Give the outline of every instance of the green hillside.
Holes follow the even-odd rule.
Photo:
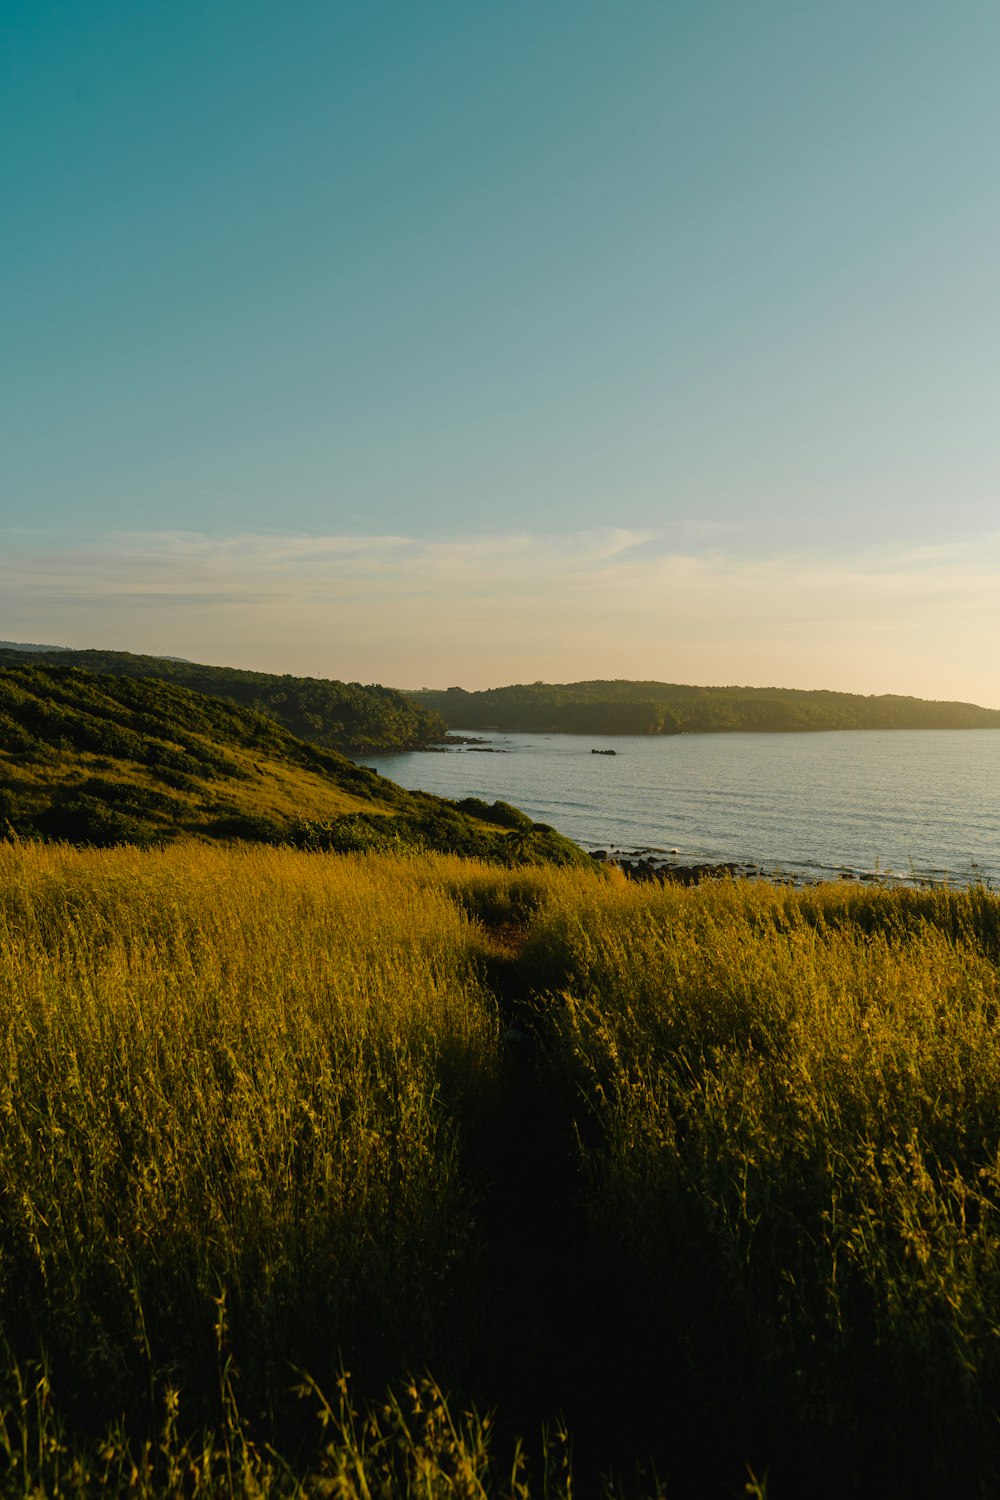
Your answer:
[[[567,684],[533,683],[472,692],[457,688],[417,691],[410,696],[421,706],[442,716],[448,728],[495,728],[508,732],[546,732],[650,735],[739,731],[766,732],[853,730],[1000,728],[1000,711],[965,703],[933,701],[895,695],[868,696],[822,690],[734,687],[705,687],[621,680],[601,680]]]
[[[328,679],[288,676],[194,663],[172,658],[137,655],[126,652],[50,648],[0,643],[0,668],[19,664],[36,665],[43,660],[116,676],[154,678],[230,700],[246,708],[269,714],[296,736],[330,748],[367,753],[403,749],[428,743],[444,734],[444,724],[438,715],[396,690],[376,685],[365,686]]]
[[[580,864],[588,858],[573,844],[503,804],[461,807],[424,793],[409,792],[335,752],[298,739],[267,716],[156,679],[120,677],[46,663],[0,670],[0,826],[19,837],[60,839],[94,845],[167,843],[179,838],[244,839],[342,851],[361,849],[433,849],[509,861],[551,860]]]

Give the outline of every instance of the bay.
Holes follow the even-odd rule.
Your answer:
[[[665,863],[728,862],[799,880],[835,879],[845,872],[904,880],[1000,883],[1000,733],[992,730],[898,730],[784,734],[741,733],[653,737],[475,733],[479,742],[438,753],[420,752],[379,756],[366,762],[401,785],[457,799],[468,796],[509,801],[587,848],[628,855],[645,854]]]

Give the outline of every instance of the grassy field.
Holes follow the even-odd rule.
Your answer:
[[[488,1496],[705,1495],[995,1494],[1000,1478],[1000,902],[988,892],[898,891],[842,886],[803,891],[727,881],[691,889],[633,885],[613,872],[485,865],[448,856],[330,855],[254,846],[87,850],[9,841],[0,855],[0,1491],[8,1495],[130,1493]]]

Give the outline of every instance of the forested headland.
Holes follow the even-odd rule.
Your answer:
[[[588,858],[569,840],[504,803],[453,803],[426,793],[407,791],[331,749],[297,738],[271,717],[157,678],[102,675],[38,660],[34,665],[0,669],[0,833],[98,846],[163,844],[183,839],[245,840],[327,850],[446,851],[511,862],[585,862]]]
[[[449,729],[496,729],[507,732],[547,732],[632,735],[664,735],[685,733],[921,729],[1000,728],[1000,711],[958,702],[943,702],[896,695],[866,696],[835,691],[740,687],[706,687],[622,680],[600,680],[567,684],[532,683],[475,691],[454,687],[443,690],[420,690],[410,695],[417,704],[441,716]]]
[[[133,678],[154,678],[233,702],[272,717],[298,737],[331,748],[354,753],[399,750],[421,746],[442,736],[445,726],[438,714],[392,688],[328,679],[282,675],[180,661],[176,659],[114,651],[54,649],[22,646],[0,649],[0,667],[45,662],[61,666],[77,666],[87,671]]]

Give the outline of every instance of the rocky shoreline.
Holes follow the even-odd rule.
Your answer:
[[[462,749],[466,753],[479,753],[502,754],[509,753],[505,748],[492,745],[481,737],[449,733],[444,740],[434,740],[411,747],[425,753],[447,754]]]
[[[844,868],[828,875],[766,868],[756,863],[727,861],[682,861],[662,851],[593,849],[588,851],[595,860],[615,866],[630,880],[641,883],[670,884],[693,886],[719,879],[749,879],[797,888],[807,888],[838,881],[911,887],[936,885],[948,882],[899,876],[890,871],[857,871]]]

